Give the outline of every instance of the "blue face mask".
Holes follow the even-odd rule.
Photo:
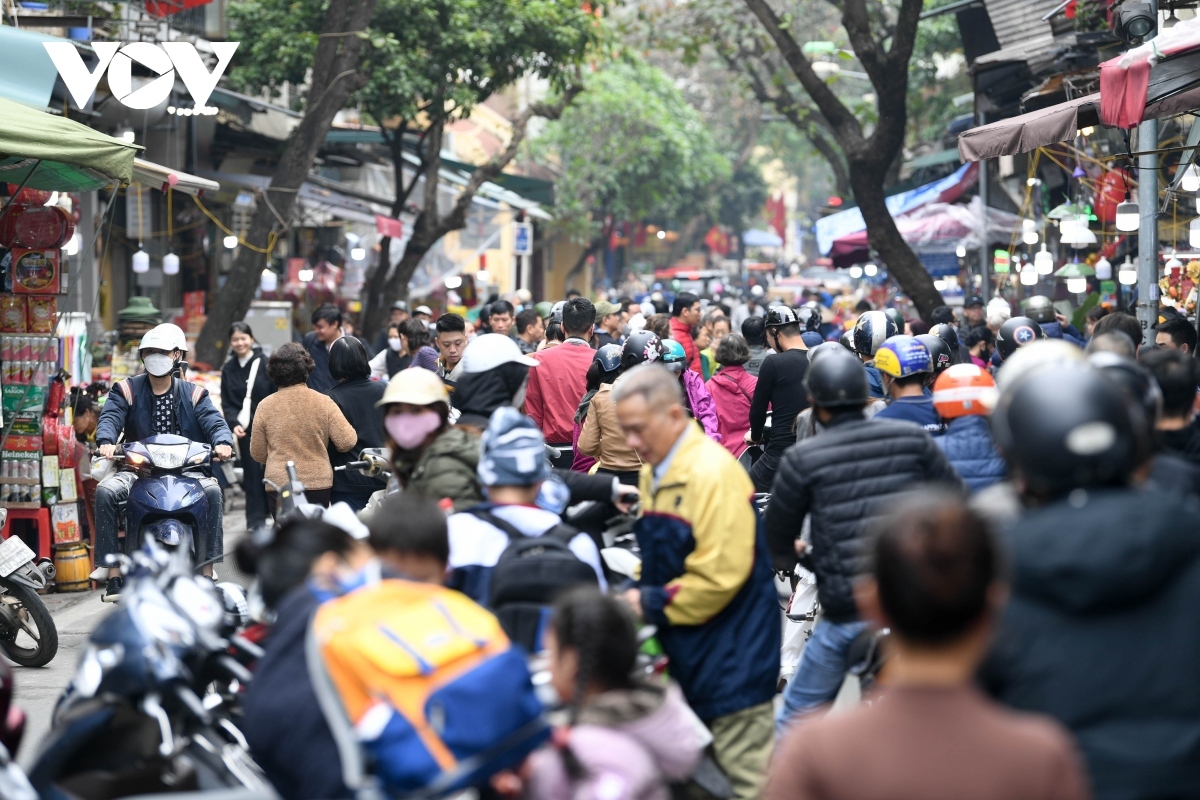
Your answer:
[[[561,515],[569,505],[570,490],[558,475],[551,474],[551,476],[542,482],[535,504],[540,508]]]

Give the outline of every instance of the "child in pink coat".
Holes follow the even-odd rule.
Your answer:
[[[739,335],[731,334],[722,338],[717,351],[717,360],[722,366],[706,384],[715,405],[721,442],[734,457],[739,457],[748,446],[744,438],[750,427],[750,408],[758,379],[747,372],[742,366],[750,360],[750,352],[745,339]]]

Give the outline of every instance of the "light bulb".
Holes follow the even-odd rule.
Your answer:
[[[1075,217],[1067,217],[1060,220],[1059,224],[1060,238],[1063,243],[1069,244],[1073,243],[1077,223]]]
[[[849,275],[854,279],[858,279],[863,277],[863,270],[860,266],[856,265],[849,268]]]
[[[300,269],[297,275],[300,281],[305,283],[312,282],[314,275],[313,269]]]
[[[126,128],[117,135],[127,143],[131,144],[135,143],[136,136],[134,130]]]
[[[1200,248],[1200,217],[1192,219],[1189,223],[1189,244],[1194,248]]]
[[[444,279],[444,282],[447,289],[458,289],[462,284],[462,280],[461,276],[455,275],[453,276],[449,276]]]
[[[487,283],[490,279],[489,273],[485,270],[480,269],[475,274],[476,280],[482,283]]]
[[[1183,191],[1188,192],[1195,192],[1200,191],[1200,170],[1194,162],[1189,164],[1181,179],[1180,186]]]
[[[1036,222],[1031,219],[1025,219],[1022,221],[1023,233],[1023,242],[1028,245],[1033,245],[1038,243],[1039,239]]]
[[[864,266],[864,274],[869,277],[875,276],[878,272],[878,268],[876,264],[872,263],[869,263]]]
[[[966,249],[964,245],[961,244],[956,247],[956,256],[961,259],[966,257],[967,253]]]
[[[134,253],[132,257],[132,268],[134,273],[143,274],[149,271],[150,265],[150,259],[148,254],[143,251],[139,244],[139,250]]]
[[[166,275],[175,275],[179,273],[180,269],[180,258],[172,252],[170,252],[163,257],[163,273]]]
[[[1125,232],[1137,231],[1140,225],[1140,208],[1138,204],[1130,200],[1127,193],[1126,200],[1119,204],[1116,209],[1115,223],[1117,230]]]
[[[938,279],[934,281],[934,286],[936,291],[941,292],[946,289],[946,283],[943,279]]]
[[[1127,255],[1125,260],[1121,265],[1118,274],[1118,280],[1123,285],[1133,285],[1137,283],[1138,278],[1136,265],[1133,264]]]
[[[364,248],[360,247],[355,247],[351,249],[350,255],[352,259],[356,261],[360,261],[366,258],[366,252]]]
[[[74,256],[78,254],[81,244],[81,235],[76,231],[64,246],[64,252],[69,256]]]
[[[1066,285],[1068,292],[1076,294],[1080,294],[1087,291],[1087,279],[1082,277],[1077,278],[1067,278]]]
[[[1043,243],[1042,249],[1035,254],[1034,261],[1035,272],[1040,275],[1050,275],[1053,271],[1053,255],[1047,251],[1045,243]]]
[[[1036,285],[1039,279],[1038,273],[1034,267],[1028,265],[1020,271],[1019,278],[1021,285],[1030,286]]]
[[[263,293],[270,293],[276,291],[278,286],[278,275],[273,271],[269,269],[264,269],[261,274],[260,279],[260,287]]]
[[[1095,277],[1099,280],[1110,280],[1112,277],[1112,264],[1102,254],[1094,265],[1095,273]]]
[[[237,247],[238,243],[238,237],[234,235],[228,235],[223,238],[223,243],[225,247],[229,249],[233,249]]]

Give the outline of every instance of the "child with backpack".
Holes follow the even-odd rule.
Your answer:
[[[379,504],[368,527],[368,542],[380,560],[385,573],[424,583],[445,584],[449,555],[449,545],[446,516],[437,503],[417,493],[400,492],[386,496]]]
[[[582,584],[607,589],[598,549],[590,536],[562,523],[558,515],[535,506],[542,482],[551,477],[551,468],[545,456],[543,436],[531,419],[507,405],[494,412],[482,437],[478,474],[487,502],[454,514],[448,518],[450,548],[448,584],[493,611],[510,638],[532,652],[542,649],[541,635],[553,600],[564,590]]]
[[[555,604],[547,636],[551,682],[562,701],[570,707],[570,724],[550,745],[536,752],[527,763],[525,800],[669,800],[669,784],[686,781],[700,764],[707,738],[700,722],[689,709],[677,685],[640,679],[633,673],[638,649],[635,622],[627,607],[592,587],[579,587],[562,596]]]

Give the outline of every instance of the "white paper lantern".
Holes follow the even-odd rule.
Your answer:
[[[150,257],[139,246],[139,250],[132,255],[132,266],[133,272],[140,274],[148,273],[150,266]]]
[[[1039,279],[1038,273],[1035,267],[1031,265],[1026,265],[1020,272],[1019,276],[1020,284],[1027,286],[1031,286],[1036,285]]]
[[[1140,224],[1140,206],[1135,202],[1133,202],[1127,197],[1125,201],[1119,204],[1116,209],[1116,213],[1115,224],[1118,231],[1127,232],[1138,231]]]
[[[260,287],[263,293],[267,293],[276,292],[278,284],[278,275],[273,271],[269,269],[264,269],[260,277]]]
[[[238,243],[238,237],[234,235],[228,235],[224,237],[223,242],[224,246],[228,249],[233,249],[237,247]]]
[[[1123,285],[1133,285],[1137,283],[1138,278],[1136,265],[1132,263],[1128,255],[1123,263],[1122,263],[1118,272],[1118,280]]]
[[[1031,219],[1025,219],[1022,221],[1023,231],[1023,242],[1028,245],[1033,245],[1038,243],[1039,239],[1036,222]]]
[[[1052,273],[1054,268],[1053,256],[1046,248],[1043,242],[1042,249],[1035,254],[1034,261],[1034,266],[1037,274],[1042,275],[1048,275]]]
[[[1102,254],[1094,265],[1095,277],[1099,280],[1110,280],[1112,277],[1112,265]]]
[[[1068,278],[1066,282],[1067,290],[1072,293],[1078,294],[1086,292],[1088,287],[1087,278],[1079,277],[1077,278]]]
[[[177,275],[180,270],[180,258],[171,251],[163,259],[163,273],[166,275]]]

